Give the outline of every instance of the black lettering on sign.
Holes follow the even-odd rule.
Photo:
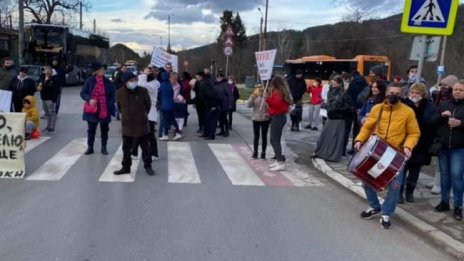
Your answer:
[[[7,122],[6,117],[4,115],[0,115],[0,129],[4,128],[6,126]]]
[[[24,171],[22,170],[20,171],[16,171],[16,174],[15,172],[14,177],[19,178],[23,176],[24,175]]]
[[[16,135],[10,134],[12,135],[4,134],[0,134],[0,145],[6,147],[14,147],[21,148],[24,140],[22,135]]]
[[[11,150],[3,149],[1,150],[0,151],[0,159],[7,159],[16,160],[17,158],[17,151],[15,150]]]

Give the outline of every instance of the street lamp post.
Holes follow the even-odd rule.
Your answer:
[[[260,27],[259,42],[258,51],[261,51],[262,49],[262,45],[263,29],[263,15],[261,11],[261,8],[258,7],[258,11],[259,11],[261,15],[260,22]]]
[[[265,14],[264,29],[263,44],[262,42],[263,47],[262,50],[265,50],[266,48],[267,29],[267,25],[268,9],[268,4],[269,0],[266,0],[265,10]]]

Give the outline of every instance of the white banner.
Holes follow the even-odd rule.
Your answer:
[[[9,112],[11,111],[12,101],[12,91],[0,90],[0,112]]]
[[[159,68],[163,67],[167,63],[171,63],[173,67],[173,71],[179,73],[178,68],[178,56],[173,54],[171,54],[157,47],[154,47],[152,54],[152,58],[150,64],[155,66]]]
[[[0,178],[14,178],[19,179],[24,177],[25,171],[24,151],[25,147],[25,141],[24,137],[25,127],[25,113],[0,113]]]
[[[276,53],[276,49],[272,50],[258,52],[255,52],[255,55],[258,69],[260,77],[262,81],[271,79],[273,69]]]

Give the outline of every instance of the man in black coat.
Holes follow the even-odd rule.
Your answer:
[[[148,117],[148,114],[151,108],[151,100],[149,95],[147,89],[136,86],[138,83],[137,76],[131,72],[127,72],[122,75],[124,86],[118,89],[116,93],[116,104],[122,116],[122,147],[123,153],[122,168],[114,172],[114,175],[129,174],[132,161],[131,158],[131,149],[135,138],[142,149],[142,158],[144,162],[144,167],[147,174],[151,176],[155,174],[155,173],[151,166],[152,160],[150,152],[149,138],[148,136],[150,132]]]
[[[292,126],[292,130],[298,131],[301,129],[300,124],[302,120],[302,98],[306,91],[307,90],[306,83],[303,77],[303,72],[301,69],[297,69],[295,74],[296,75],[288,79],[288,83],[292,96],[297,113],[297,119],[298,125],[296,126]]]
[[[19,73],[19,75],[13,78],[9,87],[9,90],[12,91],[12,100],[14,112],[21,112],[22,110],[23,101],[26,96],[33,96],[36,91],[36,83],[32,79],[27,76],[27,68],[21,67]]]
[[[227,137],[229,136],[229,130],[227,118],[228,112],[232,107],[233,101],[233,97],[228,84],[227,80],[222,72],[219,72],[217,76],[217,80],[214,86],[214,88],[218,95],[219,103],[219,115],[220,133],[215,135]]]

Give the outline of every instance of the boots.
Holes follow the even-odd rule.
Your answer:
[[[266,153],[263,151],[261,154],[261,159],[266,159]]]
[[[130,172],[130,168],[126,167],[123,166],[120,170],[114,171],[113,174],[116,175],[129,174]]]
[[[108,155],[108,152],[106,146],[102,146],[101,151],[102,154],[104,155]]]
[[[93,147],[89,146],[85,152],[84,154],[87,155],[93,154],[94,152]]]
[[[410,203],[414,202],[414,198],[413,193],[414,193],[415,185],[411,184],[407,184],[406,186],[405,193],[405,200]]]
[[[257,153],[258,152],[254,151],[251,157],[253,159],[257,159]]]

